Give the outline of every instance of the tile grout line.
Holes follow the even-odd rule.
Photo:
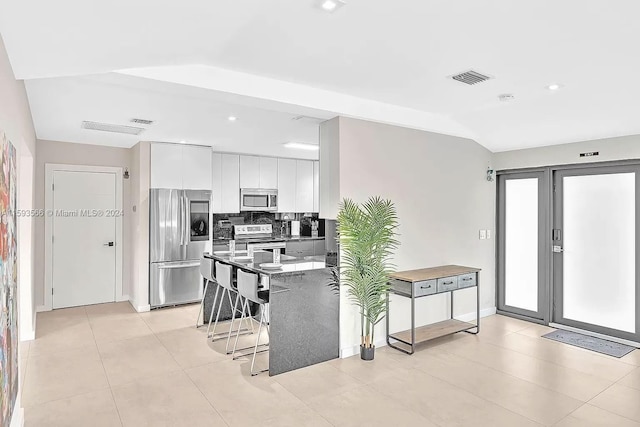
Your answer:
[[[455,384],[448,380],[442,378],[436,377],[418,367],[413,369],[415,369],[429,376],[445,382],[452,386],[471,394],[485,401],[498,406],[512,413],[527,419],[535,423],[543,425],[543,423],[537,421],[524,414],[517,412],[512,409],[506,407],[499,402],[495,402],[484,397],[480,395],[459,386]],[[486,366],[482,365],[488,369],[517,379],[537,386],[547,391],[551,391],[562,395],[566,397],[579,402],[582,404],[587,403],[577,399],[567,396],[562,393],[557,392],[538,385],[530,382],[526,380],[521,379]],[[444,351],[447,353],[452,354],[448,352]],[[560,421],[559,419],[556,423]]]
[[[209,400],[204,394],[203,392],[187,373],[185,369],[180,364],[175,357],[167,347],[157,335],[157,333],[147,325],[151,330],[153,335],[157,340],[163,347],[171,357],[180,369],[180,371],[196,389],[213,410],[220,418],[227,427],[231,426],[227,421],[222,415]]]
[[[112,386],[106,371],[101,353],[94,333],[93,328],[87,314],[87,317],[96,348],[105,377],[107,381],[109,391],[111,395],[121,426],[125,426],[124,425],[121,414],[116,401]],[[86,308],[85,311],[86,314]]]
[[[497,347],[501,349],[508,350],[521,354],[543,361],[555,364],[558,366],[570,369],[574,368],[557,363],[553,360],[546,359],[533,355],[526,353],[522,351],[503,346],[497,343],[489,341],[482,341],[482,343],[488,344]],[[609,362],[620,363],[624,365],[633,367],[634,365],[619,361],[609,359],[599,354],[593,354],[587,351],[585,354],[598,357],[598,358],[609,361]],[[587,375],[592,375],[604,380],[611,381],[616,381],[588,373],[574,369],[575,371],[580,372]],[[506,336],[514,333],[528,338],[535,339],[536,338],[515,332],[504,335]],[[564,346],[569,346],[567,344],[556,342],[554,343]]]
[[[569,395],[563,392],[549,388],[546,386],[539,384],[527,379],[519,377],[507,372],[500,370],[464,355],[458,354],[445,349],[440,350],[453,355],[465,359],[469,361],[483,366],[487,368],[519,380],[524,381],[550,391],[584,403],[588,402]],[[561,368],[569,370],[581,375],[592,377],[605,381],[612,382],[608,385],[601,391],[603,391],[622,379],[614,381],[591,374],[573,369],[569,367],[555,363],[555,362],[539,358],[507,348],[502,347],[494,344],[485,342],[485,344],[493,346],[497,348],[501,351],[510,351],[520,355],[526,356],[542,362],[549,363]],[[601,393],[599,391],[596,396]]]

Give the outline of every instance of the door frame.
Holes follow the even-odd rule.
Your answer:
[[[548,305],[546,312],[547,318],[543,321],[511,312],[498,310],[496,313],[536,323],[541,323],[557,329],[564,329],[629,345],[636,346],[640,343],[621,338],[615,337],[592,331],[585,330],[565,324],[556,323],[554,306],[557,302],[554,297],[556,292],[556,286],[554,282],[555,262],[552,250],[553,239],[551,235],[554,224],[553,217],[555,211],[554,188],[554,176],[556,172],[565,170],[606,167],[640,166],[640,159],[631,159],[627,160],[613,160],[594,162],[575,163],[497,170],[496,175],[518,174],[525,172],[545,171],[545,175],[548,195],[548,210],[545,214],[547,227],[545,241],[545,255],[544,259],[547,263],[548,269],[545,275],[547,281]],[[503,260],[498,256],[501,245],[501,240],[498,217],[500,198],[498,187],[496,184],[496,237],[495,241],[496,259],[496,305],[498,305],[499,284],[498,277]],[[640,237],[636,237],[636,255],[640,262]],[[637,215],[640,219],[640,197],[636,202]],[[638,302],[636,310],[640,311],[640,291],[635,295]],[[640,269],[636,269],[636,274],[640,281]],[[636,234],[640,236],[640,231]]]
[[[52,294],[53,284],[53,249],[52,245],[53,223],[53,184],[54,172],[60,171],[73,172],[110,173],[115,174],[115,181],[116,185],[115,192],[116,209],[123,212],[123,167],[117,167],[76,165],[45,163],[45,209],[44,213],[45,225],[45,260],[44,283],[44,298],[43,311],[51,311],[53,302]],[[130,298],[123,294],[123,237],[123,216],[116,216],[116,241],[115,245],[116,253],[115,259],[116,267],[115,302],[126,301]]]
[[[502,171],[497,172],[496,198],[497,204],[496,215],[496,293],[497,313],[537,323],[548,324],[552,319],[552,274],[553,270],[551,253],[547,249],[551,242],[550,235],[551,219],[550,210],[552,199],[552,195],[549,189],[551,172],[548,168],[528,168],[516,170]],[[538,204],[539,220],[538,236],[539,240],[538,261],[538,304],[541,318],[530,316],[526,311],[512,306],[511,311],[505,310],[505,237],[504,232],[505,188],[500,185],[501,177],[520,176],[524,179],[533,177],[535,175],[541,175],[538,186],[539,198]]]

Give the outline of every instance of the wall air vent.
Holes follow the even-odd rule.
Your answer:
[[[134,118],[129,121],[132,123],[144,125],[151,125],[155,122],[152,120],[142,119],[136,118]]]
[[[133,135],[138,135],[144,131],[144,128],[129,126],[101,123],[89,121],[83,121],[81,127],[84,129],[100,131]]]
[[[463,72],[456,75],[451,76],[452,79],[469,85],[474,85],[491,79],[491,77],[472,70],[468,70],[470,71]]]

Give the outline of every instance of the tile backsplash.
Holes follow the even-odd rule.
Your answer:
[[[221,239],[229,239],[233,236],[231,226],[221,227],[219,220],[227,223],[236,224],[272,224],[274,233],[274,237],[281,235],[284,214],[279,213],[261,212],[241,212],[243,213],[223,214],[213,214],[213,236],[214,240]],[[299,220],[302,227],[309,225],[312,220],[318,220],[318,214],[313,214],[310,216],[305,216],[302,214],[286,214],[287,220]]]

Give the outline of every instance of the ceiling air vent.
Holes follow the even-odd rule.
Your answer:
[[[129,126],[101,123],[89,121],[83,121],[81,127],[84,129],[117,133],[133,135],[138,135],[145,130],[144,128]]]
[[[134,118],[129,121],[132,123],[144,125],[150,125],[154,123],[154,121],[145,119]]]
[[[485,81],[491,79],[491,77],[472,70],[468,70],[470,71],[463,72],[459,74],[451,76],[452,79],[469,85],[474,85]]]

